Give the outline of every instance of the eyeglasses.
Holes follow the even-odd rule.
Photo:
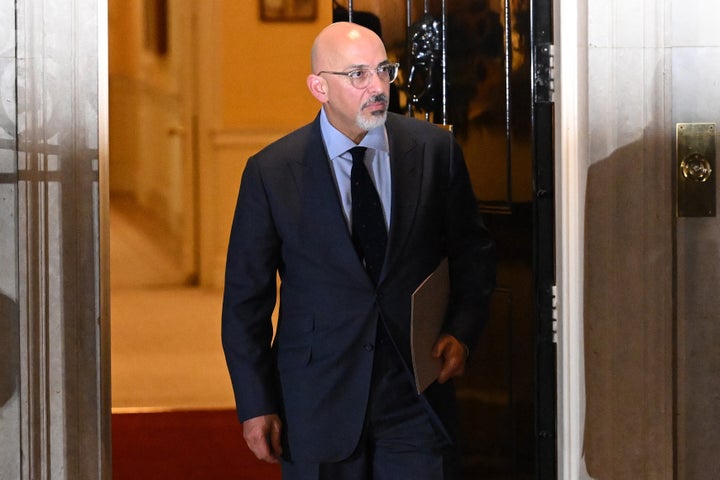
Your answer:
[[[387,63],[381,65],[374,69],[372,68],[358,68],[346,72],[326,71],[321,71],[316,74],[318,75],[324,73],[336,75],[342,75],[348,77],[352,86],[359,89],[367,88],[370,83],[373,72],[382,80],[388,83],[392,83],[397,77],[398,73],[399,63]]]

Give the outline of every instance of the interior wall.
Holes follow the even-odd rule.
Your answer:
[[[314,38],[322,27],[331,22],[331,0],[318,0],[318,16],[315,21],[287,22],[265,22],[260,20],[258,2],[225,0],[219,3],[221,20],[218,43],[221,49],[221,79],[217,86],[222,92],[221,129],[251,129],[264,128],[293,129],[310,121],[318,109],[317,101],[311,96],[306,87],[306,78],[310,71],[310,51]]]
[[[200,38],[198,65],[202,73],[199,83],[200,135],[199,140],[200,188],[201,284],[219,289],[223,286],[226,248],[241,175],[248,157],[279,137],[311,121],[319,110],[319,105],[306,88],[306,77],[310,72],[310,50],[314,38],[321,29],[332,21],[332,1],[318,0],[318,16],[313,22],[264,22],[260,20],[258,2],[242,2],[225,0],[201,6],[200,30],[206,32],[206,38]]]
[[[146,0],[109,1],[110,88],[111,133],[110,152],[111,171],[110,184],[111,194],[129,199],[166,230],[168,238],[176,239],[174,244],[181,243],[186,230],[193,220],[190,214],[193,201],[191,176],[192,162],[192,117],[194,113],[193,31],[191,21],[194,10],[188,0],[174,0],[167,2],[167,10],[158,12],[149,7],[157,4]]]
[[[310,50],[315,34],[332,19],[332,1],[318,0],[317,18],[313,21],[264,21],[260,19],[259,2],[240,2],[229,0],[186,4],[186,0],[168,0],[170,53],[158,57],[146,45],[144,0],[110,0],[109,4],[110,38],[111,132],[120,132],[111,139],[111,192],[132,198],[168,230],[167,242],[178,236],[183,253],[191,244],[194,251],[189,258],[183,254],[181,262],[195,264],[200,285],[212,288],[222,288],[227,240],[241,174],[247,158],[272,141],[313,119],[320,107],[307,90],[305,79],[310,70]]]
[[[111,130],[123,131],[123,135],[117,135],[110,144],[110,157],[118,161],[113,161],[110,187],[112,191],[132,192],[136,185],[139,151],[137,125],[139,121],[137,110],[133,107],[139,100],[131,95],[133,82],[141,73],[139,52],[142,50],[140,25],[142,25],[141,4],[140,0],[130,0],[124,2],[112,1],[108,3],[109,43],[109,82],[115,90],[115,94],[111,97],[110,110]]]

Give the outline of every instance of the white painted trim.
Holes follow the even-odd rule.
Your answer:
[[[229,149],[247,146],[266,146],[285,135],[292,129],[288,128],[250,128],[246,129],[232,128],[219,129],[212,132],[212,144],[214,149]]]
[[[583,323],[584,208],[587,167],[587,146],[585,141],[587,129],[587,14],[587,0],[555,0],[555,10],[557,71],[556,76],[557,117],[556,122],[557,155],[556,162],[556,233],[558,333],[558,369],[557,373],[558,417],[557,421],[558,479],[574,480],[591,478],[587,474],[583,454],[585,403],[584,374]]]

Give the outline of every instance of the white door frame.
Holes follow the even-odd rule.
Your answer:
[[[587,129],[587,0],[556,0],[554,7],[555,16],[556,60],[555,84],[556,88],[556,193],[557,329],[557,392],[558,478],[570,480],[589,478],[583,457],[583,446],[585,407],[583,329],[584,241],[584,204],[587,173],[587,146],[584,133]]]

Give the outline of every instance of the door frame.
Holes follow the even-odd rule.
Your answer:
[[[586,125],[581,106],[587,104],[587,91],[582,88],[587,82],[587,50],[579,45],[587,45],[586,16],[586,0],[552,0],[556,42],[555,60],[556,64],[555,85],[555,201],[555,242],[557,345],[557,438],[557,478],[569,480],[587,478],[582,454],[584,417],[584,363],[583,340],[583,241],[585,181],[587,170],[584,161],[587,146],[584,135],[579,134]],[[101,164],[100,173],[100,242],[101,292],[100,303],[105,325],[109,325],[109,253],[108,240],[109,234],[107,158],[108,104],[107,80],[108,76],[107,22],[100,21],[98,31],[99,81],[99,144]],[[207,127],[212,124],[210,110],[217,103],[215,94],[204,93],[210,97],[208,102],[199,101],[199,123]],[[198,28],[205,31],[215,23],[212,12],[202,4]],[[110,385],[109,348],[102,349],[109,358],[102,361],[104,386]],[[200,136],[198,150],[200,157],[213,147]],[[107,0],[98,1],[99,19],[107,18]],[[102,470],[109,476],[110,459],[106,457]],[[202,164],[199,178],[201,191],[205,186]],[[207,251],[207,246],[201,237],[199,249],[203,252]],[[217,64],[206,58],[202,63],[214,68]],[[109,423],[109,408],[105,408],[104,423]],[[197,86],[200,92],[214,92],[214,89],[205,90],[202,84]],[[101,342],[109,346],[109,336]],[[207,271],[208,267],[204,264],[199,270]],[[200,43],[206,37],[199,33]],[[195,201],[201,202],[202,194]],[[105,440],[109,446],[109,435]]]
[[[555,248],[556,260],[557,373],[557,425],[558,479],[569,480],[589,478],[583,457],[583,445],[585,414],[585,396],[583,331],[584,239],[584,205],[587,170],[587,136],[580,133],[587,130],[586,108],[587,102],[587,0],[554,0],[554,17],[556,40],[555,63],[556,69],[555,82],[556,115],[555,124],[556,244]]]

